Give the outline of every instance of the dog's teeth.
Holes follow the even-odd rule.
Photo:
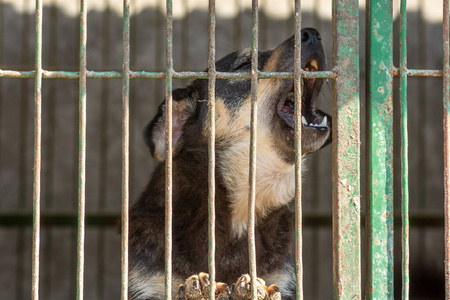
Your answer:
[[[301,118],[303,126],[304,125],[308,125],[308,124],[305,117],[303,115]]]
[[[316,126],[312,123],[310,123],[309,126]]]
[[[314,68],[318,69],[318,64],[317,60],[313,59],[310,63]]]
[[[309,71],[311,70],[307,67],[305,67],[305,71]]]
[[[324,116],[323,120],[322,120],[321,124],[320,124],[316,126],[322,127],[326,127],[327,125],[327,116]]]

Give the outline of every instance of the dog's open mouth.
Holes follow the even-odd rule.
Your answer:
[[[302,79],[302,112],[301,121],[303,127],[318,130],[326,130],[328,127],[328,123],[327,116],[316,110],[316,104],[322,83],[320,79],[318,80],[314,78],[306,79]],[[278,114],[287,124],[291,129],[295,128],[294,111],[295,102],[294,95],[294,90],[293,88],[285,97],[281,99],[277,106]],[[319,70],[319,63],[315,58],[305,65],[305,70],[314,72]]]

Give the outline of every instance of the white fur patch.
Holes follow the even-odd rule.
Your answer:
[[[145,272],[136,268],[130,272],[129,279],[129,294],[132,295],[131,299],[134,300],[147,299],[151,298],[164,299],[165,295],[165,277],[164,273],[159,273],[151,275],[145,274]],[[183,283],[182,279],[173,277],[172,280],[172,287],[171,285],[173,299],[175,295],[178,289],[179,285]]]
[[[274,155],[274,151],[269,144],[260,141],[257,146],[256,169],[256,178],[255,211],[256,221],[260,220],[276,209],[288,204],[293,198],[295,194],[295,166],[286,162]],[[235,144],[224,153],[223,161],[229,162],[223,169],[226,184],[232,192],[231,198],[232,220],[232,230],[236,237],[239,237],[246,233],[248,222],[249,177],[248,171],[249,169],[249,145],[248,141],[242,141]]]
[[[283,298],[291,296],[294,296],[292,292],[292,285],[295,284],[295,277],[294,268],[290,265],[286,264],[284,269],[283,269],[278,272],[269,274],[264,277],[267,287],[275,283],[279,289],[281,293]]]
[[[258,117],[257,128],[256,173],[255,215],[257,222],[273,211],[289,203],[295,195],[295,166],[284,161],[278,154],[272,142],[271,120],[275,107],[275,103],[272,98],[271,91],[275,90],[279,82],[271,80],[260,80],[258,87]],[[238,238],[246,233],[248,222],[249,176],[250,135],[248,130],[244,131],[233,128],[238,124],[242,126],[249,123],[250,106],[247,102],[241,109],[238,117],[234,120],[224,120],[223,128],[229,127],[228,131],[233,130],[246,133],[236,136],[240,139],[236,141],[221,154],[220,161],[225,184],[231,193],[230,204],[232,212],[232,232]]]

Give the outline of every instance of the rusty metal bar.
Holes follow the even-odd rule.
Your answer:
[[[361,299],[360,208],[360,131],[359,56],[359,9],[358,0],[338,0],[333,2],[333,29],[333,64],[341,70],[333,84],[333,177],[333,295],[334,299]]]
[[[393,53],[392,49],[393,41],[393,27],[392,0],[381,0],[377,2],[367,1],[367,12],[367,61],[367,113],[367,194],[368,203],[366,216],[367,264],[366,299],[393,299],[393,248],[394,244],[393,235],[393,121],[392,87],[393,79],[391,72],[393,64]]]
[[[84,267],[85,223],[85,205],[86,159],[86,81],[87,79],[86,74],[87,54],[86,56],[87,34],[87,0],[81,0],[80,19],[80,53],[79,70],[80,74],[79,81],[79,148],[78,171],[78,219],[77,260],[77,300],[83,300],[84,292]]]
[[[165,300],[171,300],[172,296],[171,292],[172,288],[172,208],[172,190],[173,186],[172,177],[172,113],[172,100],[173,52],[173,21],[172,0],[167,0],[166,3],[166,81],[166,91],[165,114],[166,120],[165,127],[165,181],[166,179],[165,186],[166,191],[165,196]]]
[[[303,256],[302,221],[303,221],[302,214],[302,150],[301,146],[302,130],[301,114],[302,84],[301,53],[301,44],[302,40],[301,33],[301,0],[295,0],[295,37],[294,60],[294,87],[295,107],[294,111],[295,127],[295,133],[294,137],[295,145],[295,223],[295,254],[296,296],[296,300],[302,300],[304,295],[303,286]]]
[[[129,71],[130,79],[134,79],[138,78],[143,79],[166,79],[166,72],[157,72]],[[53,71],[42,70],[42,78],[56,78],[79,79],[79,72]],[[172,78],[181,79],[208,79],[208,72],[194,72],[190,71],[178,72],[172,71]],[[86,74],[87,78],[102,79],[122,79],[122,73],[114,71],[99,72],[91,71],[87,71]],[[0,78],[34,78],[35,74],[35,71],[26,71],[0,70]],[[251,72],[216,72],[216,78],[225,79],[251,79]],[[293,72],[265,72],[257,71],[259,78],[264,79],[274,78],[285,79],[293,78]],[[309,72],[303,71],[303,78],[336,78],[336,70],[329,71]],[[442,76],[442,71],[422,70],[425,72],[431,72],[437,77]],[[431,75],[410,75],[413,76],[433,76]]]
[[[248,220],[248,240],[249,262],[249,266],[251,281],[251,299],[256,300],[257,298],[256,280],[257,276],[256,255],[255,230],[255,206],[256,184],[256,171],[257,119],[257,110],[258,68],[258,0],[252,0],[252,40],[251,51],[252,55],[251,60],[251,121],[250,144],[250,155],[249,178],[249,185]]]
[[[129,71],[130,79],[165,79],[167,73],[163,72]],[[406,75],[413,77],[443,77],[443,70],[406,69]],[[54,71],[42,70],[42,78],[54,78],[79,79],[79,72],[61,71]],[[181,79],[208,79],[208,72],[181,71],[181,72],[172,71],[172,78]],[[35,71],[0,70],[0,78],[35,78]],[[102,72],[90,71],[86,71],[87,78],[100,79],[122,79],[122,73],[115,71],[106,71]],[[337,69],[329,71],[322,71],[314,72],[302,71],[302,78],[328,78],[335,79],[337,75]],[[251,79],[251,72],[216,72],[216,78],[223,79]],[[293,78],[294,74],[291,72],[265,72],[257,71],[259,79],[266,79],[273,78],[286,79]],[[400,69],[392,66],[391,71],[392,76],[400,76]]]
[[[123,0],[123,62],[122,101],[122,108],[123,112],[122,119],[122,216],[121,267],[121,300],[128,300],[128,250],[129,228],[129,146],[130,137],[129,128],[130,122],[129,113],[130,108],[129,101],[129,97],[130,77],[129,73],[130,49],[130,0]]]
[[[407,0],[401,0],[400,15],[400,21],[401,25],[400,30],[400,99],[401,121],[401,180],[402,202],[401,208],[402,220],[402,299],[405,300],[409,299],[409,195],[408,160],[408,133],[407,122],[408,118],[407,109],[407,8]]]
[[[445,221],[445,286],[446,299],[450,299],[450,34],[449,30],[450,16],[449,0],[444,0],[443,11],[443,47],[444,52],[443,71],[444,75],[443,82],[444,122],[443,121],[444,131],[444,185],[445,197],[444,201]]]
[[[216,82],[215,51],[215,30],[216,26],[215,7],[215,0],[209,0],[209,32],[208,67],[208,95],[209,117],[209,139],[208,150],[209,148],[208,165],[208,217],[208,240],[209,244],[208,251],[208,271],[211,282],[215,282],[215,202],[215,124],[215,86]],[[215,291],[216,287],[213,283],[210,288],[209,299],[214,300],[215,298]]]
[[[34,156],[33,179],[33,231],[32,254],[32,279],[31,300],[39,300],[39,265],[40,243],[40,210],[41,168],[41,147],[42,133],[41,122],[42,118],[41,114],[42,108],[42,12],[43,14],[42,0],[36,0],[36,31],[35,64],[35,101],[34,124]]]
[[[442,70],[431,70],[413,69],[406,69],[406,71],[405,71],[407,76],[418,77],[418,76],[429,77],[441,77],[444,75],[443,74]],[[392,75],[395,76],[400,76],[400,69],[395,67],[392,67]]]

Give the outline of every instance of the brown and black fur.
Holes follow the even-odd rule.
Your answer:
[[[294,176],[294,148],[293,119],[282,110],[289,111],[285,99],[293,94],[293,79],[260,79],[258,86],[258,125],[256,203],[256,253],[258,276],[266,280],[267,284],[277,284],[284,299],[293,298],[295,292],[292,262],[290,252],[293,240],[293,214],[286,206],[293,199]],[[208,271],[208,102],[208,80],[195,80],[190,86],[173,91],[173,255],[173,293],[189,276]],[[216,184],[215,197],[216,219],[216,280],[231,285],[243,274],[248,273],[248,261],[246,223],[247,210],[250,121],[250,79],[216,80]],[[165,173],[164,169],[165,149],[165,102],[160,105],[157,114],[145,129],[145,138],[153,156],[161,161],[154,172],[147,187],[131,210],[129,251],[130,255],[130,294],[132,299],[162,299],[164,295],[164,233],[165,211]],[[331,118],[315,108],[322,79],[304,81],[302,111],[308,122],[317,124],[327,116],[326,127],[302,126],[302,155],[313,152],[328,144],[331,138]],[[259,71],[293,72],[294,38],[292,37],[273,50],[259,53]],[[312,67],[309,63],[314,60],[318,65],[318,70],[324,70],[325,58],[318,32],[314,29],[303,29],[302,34],[302,68]],[[249,49],[231,53],[216,63],[216,70],[223,72],[250,71],[251,57]],[[210,283],[204,274],[195,278],[194,285],[188,280],[179,291],[178,298],[192,299],[192,291]],[[224,289],[225,298],[238,294]],[[200,280],[200,286],[195,280]]]

